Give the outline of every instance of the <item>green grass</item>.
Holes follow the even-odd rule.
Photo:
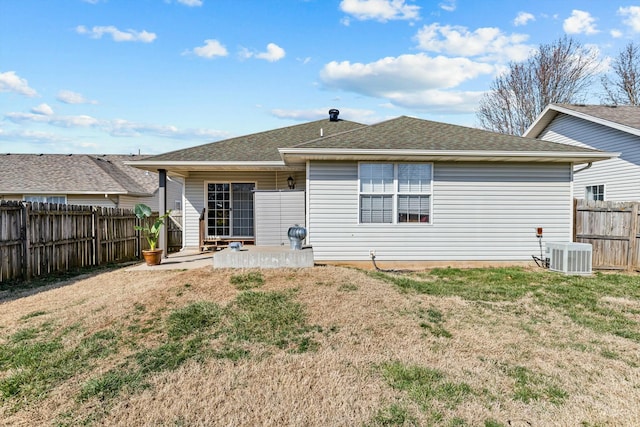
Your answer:
[[[242,274],[233,275],[230,279],[230,283],[235,286],[239,290],[247,290],[262,286],[264,283],[264,278],[261,272],[256,271]]]
[[[117,351],[118,334],[110,330],[104,330],[80,339],[76,346],[66,349],[62,339],[82,335],[82,329],[77,327],[67,328],[57,333],[51,333],[51,325],[46,323],[37,327],[25,328],[14,333],[5,344],[0,345],[0,370],[10,373],[0,380],[0,401],[13,403],[14,410],[29,404],[40,401],[45,398],[53,388],[73,376],[90,368],[95,360],[105,357]]]
[[[367,427],[383,427],[406,426],[418,426],[417,420],[410,413],[407,408],[398,404],[392,404],[390,406],[380,409],[373,418],[370,423],[366,424]]]
[[[413,292],[443,297],[456,296],[470,301],[485,302],[513,302],[530,295],[539,303],[557,310],[571,318],[575,323],[601,333],[608,333],[640,342],[640,323],[633,318],[633,310],[622,308],[614,308],[601,302],[603,296],[640,300],[640,287],[636,276],[617,274],[596,274],[590,277],[578,276],[567,276],[551,272],[527,270],[515,267],[505,268],[471,269],[441,268],[414,275],[399,275],[380,272],[371,272],[372,276],[393,284],[403,292]]]
[[[175,370],[189,361],[201,362],[209,358],[223,358],[235,361],[250,357],[249,344],[256,343],[297,352],[312,351],[317,345],[311,336],[317,329],[307,325],[305,307],[293,300],[294,293],[245,291],[239,294],[226,308],[207,301],[199,301],[174,310],[167,316],[165,342],[155,347],[142,349],[134,354],[118,367],[97,378],[93,378],[85,383],[78,399],[81,403],[92,398],[103,400],[110,399],[124,392],[133,392],[147,386],[146,379],[154,373]]]
[[[458,383],[447,381],[444,374],[442,372],[427,367],[415,365],[405,365],[399,362],[392,362],[383,365],[381,368],[383,377],[392,388],[406,392],[409,397],[416,403],[426,410],[432,408],[438,403],[453,408],[462,403],[467,396],[473,394],[470,386],[465,383]]]
[[[514,366],[512,367],[504,367],[503,370],[507,375],[515,380],[514,399],[519,400],[525,403],[530,403],[533,401],[545,400],[558,405],[562,404],[568,396],[566,392],[554,384],[551,378],[542,374],[536,373],[525,367],[521,366]]]

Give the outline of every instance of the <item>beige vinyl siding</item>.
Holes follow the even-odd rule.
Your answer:
[[[258,246],[272,246],[289,245],[288,235],[287,234],[289,227],[296,225],[305,226],[305,191],[287,191],[257,191],[255,194],[255,208],[256,214],[255,227],[256,239],[255,244]]]
[[[115,195],[109,195],[106,197],[103,195],[67,195],[67,204],[72,205],[92,206],[114,208],[118,207],[119,197],[121,196]]]
[[[402,261],[490,260],[503,261],[515,261],[530,260],[532,254],[539,254],[538,241],[535,236],[535,227],[544,227],[545,240],[554,241],[570,241],[572,236],[571,168],[568,164],[443,163],[434,163],[432,224],[417,223],[401,224],[358,224],[358,174],[357,163],[310,162],[309,169],[308,241],[313,247],[316,261],[369,260],[369,251],[375,249],[377,260]]]
[[[583,147],[622,153],[619,158],[596,162],[588,169],[574,175],[574,197],[581,199],[585,197],[585,186],[605,184],[605,199],[611,201],[640,201],[640,137],[605,126],[565,114],[558,114],[551,124],[540,134],[539,139]]]
[[[304,190],[305,184],[305,175],[303,171],[295,173],[268,171],[222,171],[218,172],[192,172],[185,180],[185,199],[183,208],[185,225],[183,235],[185,247],[196,247],[200,246],[199,237],[199,220],[202,210],[205,206],[205,182],[256,182],[256,190],[266,190],[287,189],[287,178],[292,174],[296,183],[296,190]],[[261,214],[256,211],[256,217]]]

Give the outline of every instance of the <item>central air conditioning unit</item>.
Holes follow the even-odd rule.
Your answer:
[[[590,275],[592,272],[592,245],[587,243],[565,242],[560,243],[554,242],[548,242],[545,244],[546,250],[546,255],[549,260],[549,269],[553,271],[574,275]]]

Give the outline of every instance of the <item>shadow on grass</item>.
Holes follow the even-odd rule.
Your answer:
[[[50,290],[70,285],[82,280],[132,265],[138,264],[140,261],[131,261],[126,263],[116,264],[109,264],[97,267],[90,267],[64,272],[57,272],[38,277],[28,281],[24,280],[15,280],[4,282],[0,282],[0,303],[11,301],[26,297]]]

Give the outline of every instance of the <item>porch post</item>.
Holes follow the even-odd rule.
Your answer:
[[[159,200],[159,215],[161,216],[165,214],[167,210],[166,199],[166,187],[167,177],[165,169],[158,169],[159,177],[159,190],[158,194]],[[159,238],[159,249],[163,249],[163,255],[166,259],[168,250],[167,239],[167,221],[165,221],[165,226],[161,230]]]

